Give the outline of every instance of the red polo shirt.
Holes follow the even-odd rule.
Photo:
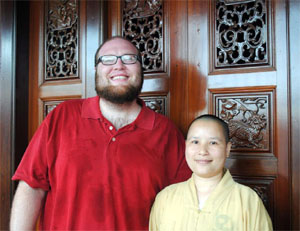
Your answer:
[[[43,122],[32,139],[12,180],[23,180],[34,188],[41,188],[47,191],[45,206],[42,211],[40,225],[42,230],[148,230],[148,222],[151,206],[157,193],[166,186],[172,183],[188,179],[191,174],[184,157],[184,140],[182,135],[169,119],[147,108],[144,103],[140,113],[134,122],[116,131],[113,125],[102,116],[99,107],[99,97],[79,100],[70,100],[59,105],[51,112]]]

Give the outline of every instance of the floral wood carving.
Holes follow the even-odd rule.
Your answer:
[[[123,17],[123,36],[132,41],[135,45],[140,51],[142,56],[143,63],[143,67],[145,72],[164,72],[163,49],[164,49],[163,44],[163,7],[162,0],[124,0]]]
[[[228,123],[230,131],[230,137],[232,144],[232,150],[249,150],[253,149],[263,151],[270,151],[270,135],[269,128],[270,130],[269,111],[269,98],[266,94],[266,96],[249,96],[241,97],[243,96],[228,98],[217,98],[217,115]]]
[[[166,97],[141,97],[144,101],[147,107],[148,107],[152,110],[156,112],[161,114],[166,115]]]
[[[244,3],[236,4],[243,1],[237,0],[217,0],[216,9],[216,13],[215,48],[216,46],[215,53],[216,57],[214,59],[216,68],[227,67],[229,68],[235,66],[252,66],[256,64],[267,64],[270,62],[268,53],[270,44],[268,42],[268,31],[267,27],[268,23],[268,17],[267,13],[266,0],[246,1]]]
[[[78,2],[75,0],[53,0],[47,1],[46,14],[47,15],[46,22],[46,49],[45,53],[46,67],[45,80],[61,79],[72,78],[78,78]]]

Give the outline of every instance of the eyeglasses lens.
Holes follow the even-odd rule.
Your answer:
[[[137,59],[137,55],[129,54],[120,56],[109,55],[101,56],[100,59],[103,65],[113,65],[117,63],[117,59],[120,58],[123,64],[132,64],[136,63]]]
[[[123,55],[122,57],[121,55],[122,62],[125,64],[134,64],[137,60],[137,56],[135,55]]]
[[[117,61],[117,57],[115,56],[102,56],[101,61],[104,65],[111,65],[116,63]]]

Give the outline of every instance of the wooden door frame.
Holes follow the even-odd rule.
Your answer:
[[[16,39],[15,34],[15,5],[14,1],[0,1],[0,31],[1,35],[0,42],[0,125],[0,138],[1,142],[0,149],[0,173],[1,177],[0,184],[0,209],[1,207],[0,216],[0,230],[8,230],[12,195],[12,185],[11,178],[14,158],[14,118],[15,114],[14,110],[15,102],[15,46]]]
[[[300,105],[299,107],[300,93],[299,91],[300,81],[299,60],[300,48],[298,40],[300,35],[300,26],[299,28],[300,20],[299,14],[300,8],[300,2],[296,1],[290,0],[287,7],[288,13],[288,32],[289,44],[289,74],[290,108],[290,122],[289,127],[291,140],[290,138],[291,165],[290,163],[291,171],[291,180],[290,184],[291,190],[291,201],[292,205],[291,222],[291,228],[294,230],[300,230],[300,174],[299,168],[300,164],[300,144],[299,140],[300,134]]]

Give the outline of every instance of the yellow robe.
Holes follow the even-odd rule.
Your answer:
[[[194,180],[194,175],[187,181],[171,185],[162,190],[157,196],[151,211],[149,229],[154,231],[158,230],[167,231],[188,231],[199,230],[207,231],[211,230],[262,231],[272,230],[272,222],[261,200],[258,196],[255,191],[248,187],[235,182],[228,169],[226,172],[222,179],[206,201],[202,210],[199,209],[197,195]]]

